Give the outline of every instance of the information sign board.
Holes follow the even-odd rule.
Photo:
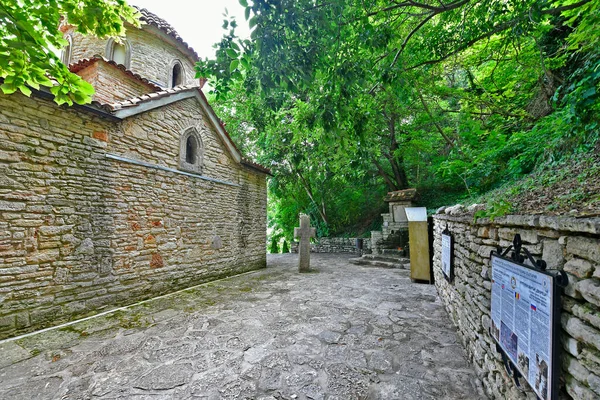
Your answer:
[[[442,244],[441,254],[442,270],[445,277],[450,283],[453,279],[453,239],[449,231],[445,230],[447,231],[442,232],[441,238]]]
[[[540,398],[545,400],[557,398],[555,368],[557,364],[556,326],[559,310],[558,306],[559,296],[558,287],[554,281],[556,277],[546,272],[532,268],[492,253],[491,259],[492,273],[491,318],[491,333],[503,351]]]

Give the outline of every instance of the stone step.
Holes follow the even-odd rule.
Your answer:
[[[382,248],[384,249],[380,249],[380,251],[381,255],[390,256],[402,257],[403,259],[405,256],[405,251],[403,250],[401,251],[396,248]]]
[[[410,270],[410,263],[403,263],[390,261],[386,261],[366,258],[360,257],[362,258],[355,258],[349,259],[349,262],[353,264],[367,267],[388,268],[393,268],[397,269]]]
[[[362,257],[369,260],[384,261],[400,263],[403,264],[408,263],[411,261],[407,258],[396,254],[364,254]]]

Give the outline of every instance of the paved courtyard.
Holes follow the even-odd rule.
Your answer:
[[[76,324],[0,344],[0,399],[269,399],[347,400],[352,399],[483,399],[474,371],[466,363],[465,355],[433,286],[411,283],[406,270],[359,267],[346,262],[350,256],[312,254],[311,265],[315,272],[299,274],[296,269],[297,255],[270,255],[267,269],[200,286]]]

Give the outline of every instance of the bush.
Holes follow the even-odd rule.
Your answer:
[[[288,244],[286,240],[284,240],[282,248],[282,253],[289,253],[290,251]]]

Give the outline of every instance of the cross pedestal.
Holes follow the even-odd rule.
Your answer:
[[[315,237],[316,233],[316,229],[314,227],[310,227],[310,219],[308,215],[304,214],[300,214],[300,228],[294,228],[294,238],[300,238],[299,251],[299,272],[305,272],[309,271],[310,267],[310,238]]]

